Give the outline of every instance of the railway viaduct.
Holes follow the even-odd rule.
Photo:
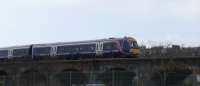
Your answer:
[[[0,86],[85,86],[89,83],[98,83],[105,84],[105,86],[200,86],[200,80],[199,82],[200,74],[200,57],[146,57],[144,58],[106,58],[100,59],[96,58],[92,59],[72,60],[55,59],[47,60],[41,60],[37,61],[29,60],[24,61],[20,60],[12,61],[4,61],[0,62]]]

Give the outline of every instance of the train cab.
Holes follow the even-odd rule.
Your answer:
[[[140,54],[140,50],[136,40],[134,38],[130,37],[128,37],[128,42],[130,46],[130,48],[129,52],[134,55],[139,55]]]
[[[124,38],[119,40],[122,50],[124,54],[124,55],[131,56],[138,56],[140,54],[140,50],[136,40],[134,38],[130,37],[126,37]]]

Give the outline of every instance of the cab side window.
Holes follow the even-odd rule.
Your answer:
[[[128,41],[126,40],[124,40],[124,47],[123,45],[124,51],[129,52],[130,46]]]

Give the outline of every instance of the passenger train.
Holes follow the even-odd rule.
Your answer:
[[[60,58],[58,57],[73,59],[85,58],[102,57],[114,57],[118,58],[125,57],[131,57],[135,58],[136,57],[140,54],[140,50],[138,46],[137,42],[134,38],[130,37],[126,37],[122,38],[115,38],[103,39],[86,41],[70,42],[57,43],[41,44],[35,44],[23,46],[10,47],[6,48],[0,48],[0,59],[20,59],[25,58],[30,59],[41,58]]]

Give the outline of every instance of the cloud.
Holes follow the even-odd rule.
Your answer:
[[[29,15],[32,14],[38,13],[49,14],[53,13],[69,15],[88,16],[135,16],[200,16],[200,1],[198,0],[122,0],[124,1],[118,0],[69,0],[4,0],[0,1],[0,9],[1,13],[6,14],[11,14],[16,13],[20,15],[28,15],[24,12],[29,12]],[[1,17],[3,15],[1,14],[0,14]]]
[[[88,36],[88,32],[92,34],[94,38],[97,37],[101,38],[102,36],[106,37],[112,35],[127,34],[128,31],[129,34],[142,33],[137,37],[144,37],[144,39],[149,39],[150,35],[154,34],[159,33],[164,31],[163,28],[168,30],[168,28],[175,29],[177,28],[183,32],[181,28],[193,30],[190,34],[194,32],[199,29],[199,19],[195,16],[200,16],[200,0],[0,0],[0,27],[1,40],[0,46],[11,44],[9,45],[13,45],[18,39],[18,45],[26,41],[25,44],[36,43],[40,40],[42,42],[51,40],[52,41],[57,41],[60,36],[60,40],[67,39],[76,39],[70,37],[79,30],[82,36],[85,35],[86,36],[82,38],[89,38],[92,36]],[[166,40],[175,40],[180,38],[179,35],[173,38],[173,33],[172,36],[166,37]],[[162,37],[158,38],[158,35],[153,35],[151,39],[162,40]],[[97,35],[99,32],[104,33],[103,35]],[[54,36],[56,32],[59,37]],[[105,33],[104,31],[109,29],[110,30]],[[186,19],[189,17],[193,16],[195,17]],[[145,33],[146,29],[154,29],[146,31]],[[77,40],[79,39],[79,36],[76,36]],[[160,32],[156,29],[162,30]],[[181,17],[175,17],[180,15]],[[135,31],[136,28],[139,31]],[[190,36],[188,35],[188,41]],[[192,36],[194,37],[200,37],[198,36]],[[159,36],[162,35],[164,34],[159,34]],[[155,18],[151,16],[156,16]],[[180,19],[175,19],[177,18],[182,18]],[[176,20],[181,20],[177,22]],[[164,18],[164,21],[161,19]],[[55,37],[54,39],[51,37]]]
[[[94,15],[117,15],[134,16],[173,16],[200,16],[200,1],[198,0],[122,0],[124,1],[118,0],[86,0],[88,1],[81,2],[81,6],[80,6],[83,13],[83,14]]]
[[[158,16],[162,15],[166,16],[170,15],[171,16],[200,16],[200,1],[198,0],[122,0],[124,1],[118,0],[68,0],[8,0],[0,1],[0,4],[1,10],[13,12],[17,12],[18,13],[24,11],[28,11],[34,13],[35,11],[38,12],[55,13],[53,12],[63,13],[66,15],[124,15],[128,15],[132,16],[137,15],[149,15]]]

